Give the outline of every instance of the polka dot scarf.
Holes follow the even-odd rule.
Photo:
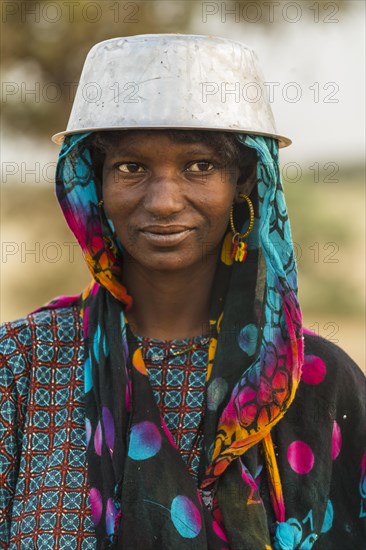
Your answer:
[[[283,417],[294,398],[300,377],[303,360],[302,321],[297,298],[297,280],[294,253],[279,171],[277,141],[270,138],[236,135],[240,143],[257,151],[257,184],[251,196],[255,207],[255,225],[248,241],[248,256],[245,263],[233,263],[230,257],[230,230],[224,238],[215,276],[210,315],[210,337],[206,384],[206,412],[203,424],[204,439],[197,484],[188,471],[158,410],[148,378],[141,351],[129,327],[128,314],[132,300],[123,284],[123,249],[98,203],[93,167],[86,139],[89,133],[66,137],[57,166],[57,195],[68,224],[78,239],[94,280],[81,297],[85,344],[85,399],[88,475],[92,516],[95,527],[98,548],[143,549],[200,549],[221,550],[227,549],[266,550],[272,548],[265,509],[250,466],[250,457],[261,447],[268,479],[268,491],[275,517],[279,523],[285,521],[285,505],[270,431]],[[236,205],[235,218],[245,231],[248,223],[244,207]]]

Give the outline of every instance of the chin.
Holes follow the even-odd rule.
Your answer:
[[[156,258],[150,258],[150,261],[146,261],[145,258],[141,265],[150,270],[162,272],[176,272],[184,270],[190,267],[196,263],[192,258],[188,258],[184,256],[173,254],[161,253],[156,255]]]
[[[198,256],[194,256],[176,251],[165,251],[153,252],[151,251],[140,257],[140,255],[129,256],[127,262],[131,263],[135,267],[139,267],[149,271],[162,272],[168,272],[172,273],[182,271],[200,264],[204,261],[204,259],[201,254]]]

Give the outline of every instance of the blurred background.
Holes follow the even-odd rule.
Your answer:
[[[145,33],[172,33],[212,34],[243,41],[257,52],[265,77],[279,133],[293,139],[293,146],[281,151],[282,174],[292,225],[293,239],[298,261],[300,297],[306,326],[341,346],[365,370],[365,193],[364,182],[365,118],[364,107],[365,85],[365,3],[360,1],[259,1],[207,2],[193,0],[117,1],[6,1],[1,2],[2,18],[1,71],[3,105],[1,131],[1,322],[22,316],[57,295],[79,293],[90,279],[75,240],[67,228],[54,196],[53,183],[59,147],[50,141],[51,135],[66,128],[74,94],[86,54],[94,43],[110,38]]]

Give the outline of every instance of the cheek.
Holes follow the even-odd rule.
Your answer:
[[[235,194],[235,185],[227,181],[226,182],[222,182],[220,186],[216,186],[216,189],[212,191],[211,195],[209,199],[206,203],[206,205],[210,205],[210,210],[211,216],[215,221],[218,226],[226,228],[229,219],[230,213],[231,208],[234,200]]]
[[[214,197],[219,200],[212,201],[212,197],[204,203],[204,209],[203,211],[206,222],[199,237],[200,240],[205,240],[215,246],[221,241],[225,234],[228,226],[231,206],[232,202],[230,196],[223,196],[222,194],[218,194]]]
[[[103,180],[102,193],[106,215],[110,218],[116,228],[122,224],[128,212],[128,198],[117,183],[113,181],[113,177],[111,176]]]
[[[112,221],[117,230],[121,223],[124,218],[123,213],[123,203],[114,196],[111,196],[107,193],[103,193],[104,207],[105,213],[108,218]]]
[[[123,247],[132,255],[137,243],[138,233],[133,227],[133,221],[136,215],[136,210],[139,200],[134,193],[130,193],[125,188],[123,191],[119,185],[112,181],[106,180],[103,185],[103,197],[105,214],[113,224],[116,233]]]
[[[217,213],[216,217],[214,221],[214,229],[215,233],[220,235],[222,237],[224,234],[228,226],[230,213],[231,204],[227,207],[223,209],[221,206],[220,211],[217,212]]]

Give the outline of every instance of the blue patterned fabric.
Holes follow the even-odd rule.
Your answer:
[[[84,391],[84,377],[82,349],[82,332],[77,309],[58,309],[40,312],[31,317],[2,326],[0,332],[0,346],[1,350],[0,377],[1,400],[0,405],[0,548],[90,550],[95,548],[94,528],[91,520],[89,496],[86,474]]]
[[[170,432],[191,475],[197,480],[200,458],[203,446],[203,437],[202,424],[205,411],[205,393],[207,370],[209,337],[195,337],[172,341],[167,341],[136,336],[138,342],[141,348],[155,400]]]

